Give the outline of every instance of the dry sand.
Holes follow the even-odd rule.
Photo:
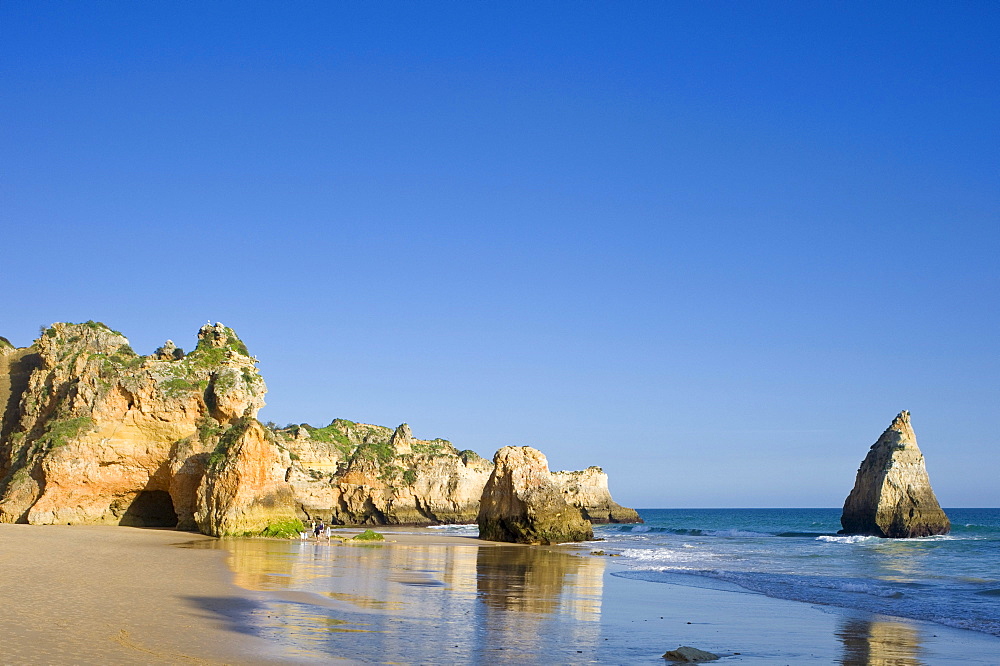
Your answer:
[[[419,529],[386,530],[387,544],[370,546],[341,545],[336,542],[209,538],[187,533],[132,528],[0,525],[0,663],[328,663],[336,657],[376,663],[663,664],[660,654],[685,644],[725,655],[721,663],[784,664],[998,664],[1000,638],[923,623],[848,612],[740,592],[636,581],[613,575],[622,568],[611,558],[589,555],[589,548],[536,548],[496,544]]]
[[[209,540],[203,536],[182,532],[107,526],[40,526],[0,524],[0,599],[4,600],[0,617],[0,661],[4,664],[250,663],[256,659],[277,659],[268,643],[256,636],[240,633],[239,618],[251,611],[254,603],[243,590],[233,585],[224,558],[212,550],[179,548],[173,544]]]

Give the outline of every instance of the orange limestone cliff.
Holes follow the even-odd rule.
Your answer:
[[[295,533],[303,520],[320,519],[346,524],[425,524],[474,522],[480,510],[480,500],[495,465],[469,450],[460,451],[445,439],[417,440],[406,423],[394,429],[337,419],[322,429],[303,424],[280,428],[257,421],[266,389],[253,357],[233,330],[220,324],[202,326],[195,349],[186,354],[169,341],[149,356],[137,355],[122,334],[92,320],[83,324],[53,324],[29,347],[18,349],[0,337],[0,522],[94,524],[175,527],[218,536]],[[615,505],[607,491],[607,478],[598,467],[562,474],[552,488],[596,521],[639,521],[634,511]]]
[[[0,522],[88,524],[93,523],[194,528],[197,494],[209,459],[220,438],[242,417],[253,418],[263,403],[265,385],[246,349],[231,330],[219,324],[201,328],[196,349],[186,356],[169,343],[151,356],[136,355],[123,335],[99,323],[54,324],[30,347],[7,353],[6,374],[8,380],[0,443]]]
[[[492,464],[471,450],[459,451],[447,439],[423,440],[415,438],[406,423],[395,429],[337,419],[324,428],[294,426],[279,432],[282,444],[297,458],[290,480],[305,514],[312,518],[321,518],[336,524],[414,524],[469,523],[475,521],[483,488],[492,470]]]

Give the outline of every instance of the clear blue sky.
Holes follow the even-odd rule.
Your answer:
[[[170,338],[188,350],[206,319],[234,326],[260,360],[270,391],[262,420],[324,424],[336,416],[392,426],[407,421],[419,437],[444,437],[489,457],[499,446],[529,444],[543,450],[556,470],[603,465],[617,500],[637,507],[840,506],[869,447],[900,409],[909,409],[939,498],[944,506],[999,506],[1000,495],[1000,4],[991,2],[577,3],[212,3],[0,2],[0,281],[5,297],[0,333],[22,347],[53,321],[101,320],[124,332],[141,354]]]

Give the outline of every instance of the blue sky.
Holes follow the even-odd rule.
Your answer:
[[[409,422],[418,437],[444,437],[487,456],[502,445],[536,445],[557,469],[604,466],[617,500],[637,507],[840,506],[869,447],[900,409],[909,409],[939,498],[944,506],[1000,506],[1000,92],[1000,5],[993,3],[84,3],[4,1],[0,6],[1,283],[7,296],[0,333],[22,347],[53,321],[101,320],[124,332],[141,354],[170,338],[188,350],[207,319],[233,326],[257,356],[270,389],[262,420],[324,424],[337,417],[388,425]]]

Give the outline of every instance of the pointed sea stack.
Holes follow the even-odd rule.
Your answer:
[[[931,488],[925,466],[924,458],[918,447],[908,411],[902,411],[872,447],[858,470],[855,486],[845,502],[841,521],[843,528],[841,534],[873,535],[888,538],[907,538],[946,534],[950,531],[950,522],[940,506]]]

